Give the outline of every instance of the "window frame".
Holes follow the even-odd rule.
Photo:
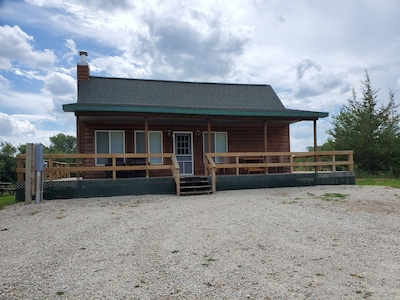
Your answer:
[[[98,153],[98,138],[97,133],[101,132],[105,133],[104,132],[108,133],[108,153],[104,153],[107,154],[117,154],[121,153],[124,154],[125,152],[125,131],[123,130],[95,130],[95,154],[104,154],[102,153]],[[112,152],[112,145],[111,140],[112,142],[111,134],[114,132],[122,133],[122,147],[123,152]],[[96,158],[95,161],[95,165],[98,166],[104,166],[107,164],[103,163],[99,163],[98,160],[103,158]]]
[[[164,149],[163,140],[163,131],[157,130],[153,130],[155,131],[148,131],[149,135],[148,142],[148,146],[149,154],[163,154]],[[150,134],[152,133],[159,133],[160,137],[160,151],[162,152],[156,152],[152,153],[151,150],[151,144]],[[144,133],[144,135],[146,131],[142,130],[135,130],[134,133],[134,149],[136,154],[143,154],[146,152],[138,152],[137,143],[137,133]],[[161,155],[160,157],[150,157],[149,161],[151,164],[160,165],[164,164],[164,159]],[[155,162],[156,159],[160,159],[160,160]]]
[[[223,152],[217,152],[220,153],[227,153],[229,152],[228,147],[228,134],[227,132],[217,131],[211,131],[211,138],[212,140],[214,135],[214,141],[212,141],[211,146],[212,149],[210,150],[215,150],[212,152],[206,151],[206,148],[208,148],[208,137],[207,139],[208,133],[209,132],[205,131],[203,133],[203,153],[218,153],[215,151],[217,147],[217,134],[224,134],[225,136],[225,151]],[[217,163],[221,163],[221,157],[215,157],[215,162]]]

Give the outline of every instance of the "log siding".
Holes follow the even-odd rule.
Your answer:
[[[178,131],[186,131],[193,132],[193,147],[194,175],[204,175],[205,171],[204,166],[203,133],[208,131],[207,117],[193,119],[181,118],[165,118],[165,116],[157,117],[148,117],[148,131],[161,131],[163,134],[163,149],[164,153],[172,153],[174,148],[173,143],[173,135],[170,136],[167,131],[171,129],[171,133]],[[265,151],[264,128],[264,119],[254,120],[250,120],[245,118],[232,120],[224,119],[211,119],[211,132],[227,132],[228,152],[256,152]],[[125,133],[125,153],[135,153],[135,136],[134,132],[138,130],[142,131],[146,129],[144,117],[131,116],[131,118],[124,118],[124,121],[100,120],[93,118],[84,122],[83,117],[78,116],[77,136],[79,137],[79,153],[84,153],[86,154],[95,153],[95,134],[96,130],[123,130]],[[267,151],[272,152],[290,152],[289,125],[266,120],[267,126]],[[103,178],[105,172],[93,173],[84,173],[84,178]],[[169,176],[168,171],[162,170],[152,171],[151,176]],[[88,166],[94,165],[94,159],[85,159],[84,164]],[[114,115],[115,119],[118,120],[118,115]],[[196,132],[202,133],[196,136]]]

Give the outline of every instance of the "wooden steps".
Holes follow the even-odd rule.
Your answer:
[[[180,178],[180,195],[191,195],[210,194],[212,193],[212,189],[210,181],[208,177],[202,176],[185,176]]]

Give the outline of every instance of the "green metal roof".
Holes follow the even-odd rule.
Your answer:
[[[327,117],[328,113],[322,112],[295,110],[286,109],[270,85],[232,84],[208,83],[202,83],[171,81],[113,78],[90,76],[88,81],[81,81],[80,84],[77,103],[63,105],[63,111],[68,112],[127,112],[150,113],[181,114],[225,116],[249,116],[312,119]]]

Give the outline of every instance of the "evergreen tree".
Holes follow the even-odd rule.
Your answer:
[[[388,104],[378,107],[377,90],[373,89],[369,74],[366,70],[365,79],[361,84],[362,98],[359,100],[353,87],[352,94],[348,101],[347,105],[343,105],[338,115],[333,117],[332,126],[334,127],[326,132],[331,136],[328,140],[333,146],[335,150],[354,150],[354,160],[357,167],[361,170],[370,173],[378,173],[391,171],[395,173],[400,169],[399,116],[396,110],[398,106],[394,100],[394,94],[390,89]]]

